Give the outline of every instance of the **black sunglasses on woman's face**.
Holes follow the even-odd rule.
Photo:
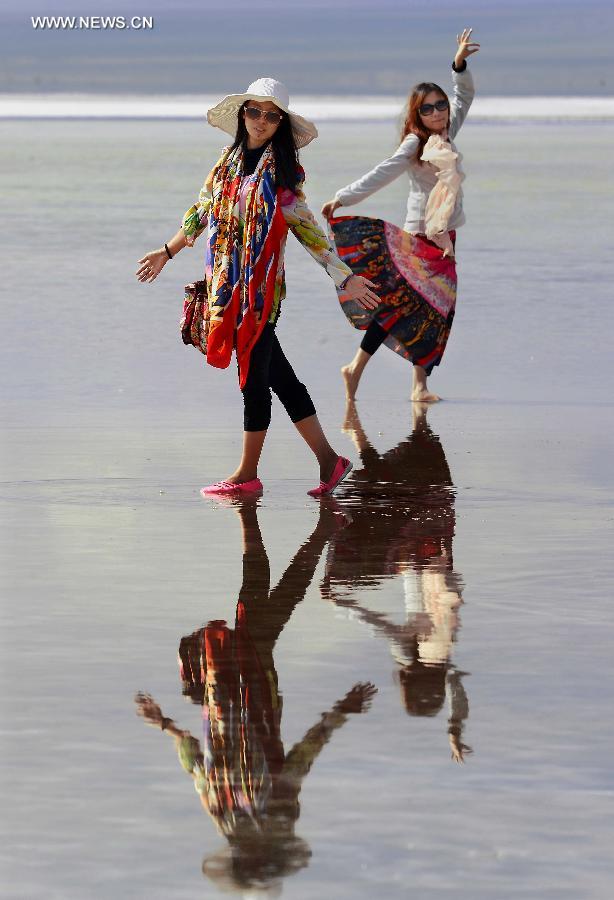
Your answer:
[[[424,103],[419,107],[419,111],[420,115],[424,116],[428,116],[432,115],[435,110],[439,111],[443,111],[447,109],[449,104],[447,100],[442,99],[433,104],[429,103]]]
[[[268,124],[275,125],[279,124],[282,118],[282,114],[274,111],[264,111],[256,107],[246,106],[245,111],[246,116],[252,120],[257,120],[263,117]]]

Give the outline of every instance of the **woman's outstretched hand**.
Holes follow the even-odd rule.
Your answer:
[[[361,276],[352,275],[346,284],[344,290],[348,297],[356,301],[365,309],[376,309],[380,303],[379,297],[369,288],[374,288],[377,286],[367,279]]]
[[[458,48],[455,56],[454,63],[456,68],[460,68],[467,57],[479,51],[480,47],[480,43],[471,42],[472,28],[465,28],[457,37]]]
[[[159,726],[163,719],[161,708],[150,695],[142,692],[138,692],[135,697],[135,702],[137,706],[137,714],[142,717],[150,724]]]
[[[339,201],[335,199],[327,202],[322,206],[321,213],[327,220],[331,218],[336,210],[338,208],[342,205]]]
[[[139,260],[140,267],[136,273],[137,279],[141,282],[152,283],[159,274],[169,259],[165,249],[163,248],[157,250],[148,252],[144,257]]]
[[[334,709],[344,714],[358,714],[366,712],[369,708],[372,700],[378,690],[373,683],[368,682],[364,683],[357,683],[341,700],[336,703]]]
[[[453,734],[449,734],[449,739],[451,751],[451,758],[459,764],[463,764],[465,760],[465,755],[473,753],[472,748],[462,743],[459,736]]]

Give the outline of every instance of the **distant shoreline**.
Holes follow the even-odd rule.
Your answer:
[[[208,108],[220,99],[216,96],[165,95],[32,94],[0,94],[0,120],[33,119],[202,120]],[[470,113],[473,121],[527,121],[536,120],[581,121],[614,120],[614,97],[593,96],[549,97],[501,97],[477,96]],[[398,119],[406,98],[389,96],[344,97],[340,96],[298,96],[293,97],[293,107],[302,114],[321,122],[330,121],[388,121]]]

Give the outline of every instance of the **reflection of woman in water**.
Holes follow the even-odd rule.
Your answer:
[[[391,651],[399,667],[398,674],[403,702],[408,714],[416,716],[436,716],[447,698],[449,710],[448,732],[453,758],[460,762],[470,749],[462,743],[462,729],[468,714],[468,702],[462,683],[462,674],[451,663],[452,649],[459,626],[459,608],[462,602],[460,579],[453,567],[452,548],[455,524],[453,483],[441,442],[426,423],[426,404],[414,404],[414,427],[410,438],[381,456],[369,442],[353,403],[349,403],[345,429],[352,436],[364,466],[346,482],[345,500],[357,495],[360,503],[352,507],[353,522],[336,539],[330,547],[326,573],[321,589],[323,596],[351,609],[354,616],[388,639]],[[388,616],[360,605],[353,599],[358,590],[396,574],[403,576],[406,617],[402,625],[394,624]],[[384,501],[379,515],[378,501]]]
[[[337,526],[330,507],[322,506],[319,522],[274,589],[270,591],[270,570],[253,504],[237,506],[243,530],[243,580],[233,629],[222,621],[214,621],[180,641],[179,662],[184,694],[203,708],[203,744],[187,730],[179,728],[148,695],[137,695],[138,711],[148,722],[173,735],[181,765],[191,776],[202,804],[228,842],[229,848],[205,860],[202,871],[222,887],[241,890],[257,887],[274,888],[280,877],[294,873],[308,864],[311,853],[307,844],[294,834],[303,779],[334,731],[346,722],[348,714],[366,711],[375,689],[369,684],[357,684],[313,725],[289,752],[285,752],[281,736],[282,702],[272,653],[277,640],[299,602],[304,598],[322,551]]]

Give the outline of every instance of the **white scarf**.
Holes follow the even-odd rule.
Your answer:
[[[454,211],[457,195],[464,175],[457,170],[458,153],[453,151],[449,142],[442,135],[432,134],[425,145],[421,159],[432,164],[437,171],[437,183],[430,192],[425,211],[425,235],[444,251],[444,256],[454,256],[454,250],[448,230],[448,223]]]

